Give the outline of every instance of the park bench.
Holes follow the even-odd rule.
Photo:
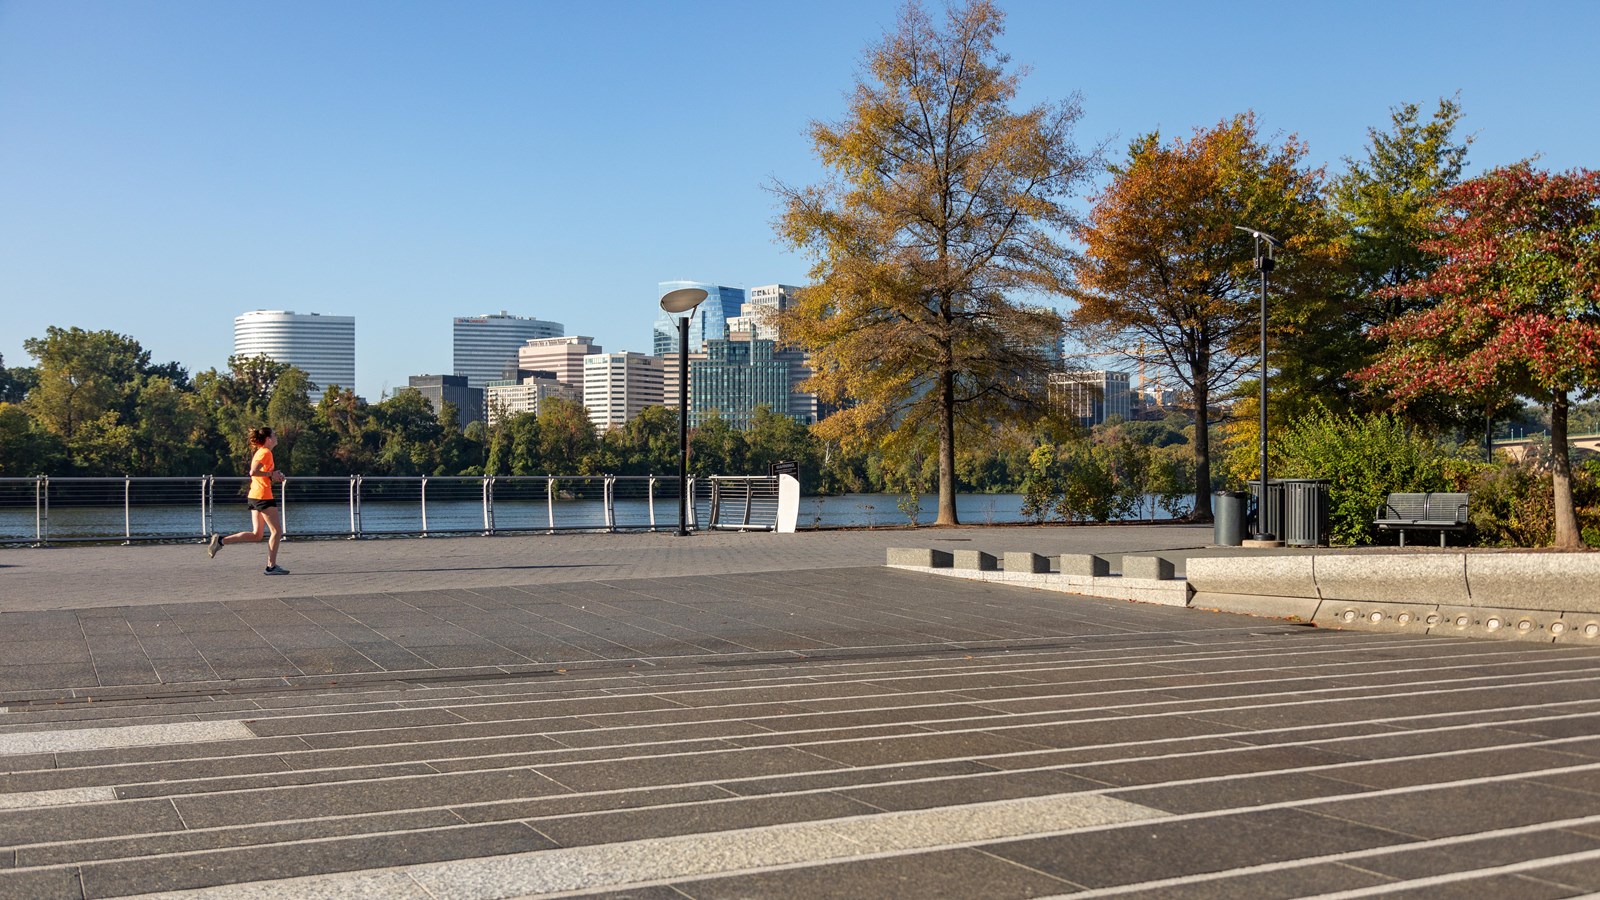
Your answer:
[[[1440,535],[1440,547],[1445,546],[1446,532],[1464,530],[1468,524],[1469,495],[1465,493],[1391,493],[1384,504],[1379,507],[1374,523],[1381,530],[1397,530],[1400,535],[1400,546],[1405,546],[1405,535],[1407,530],[1437,530]]]

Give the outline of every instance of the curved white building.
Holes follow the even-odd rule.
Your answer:
[[[256,310],[236,317],[234,329],[234,355],[252,356],[263,355],[276,361],[293,365],[306,373],[318,394],[330,386],[355,389],[355,317],[295,313],[291,311]]]
[[[453,352],[454,374],[467,377],[471,387],[483,388],[491,381],[504,379],[507,366],[517,362],[519,350],[528,340],[561,337],[565,327],[560,323],[512,315],[503,310],[498,314],[453,318]]]

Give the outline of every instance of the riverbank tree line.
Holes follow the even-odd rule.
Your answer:
[[[303,371],[263,357],[233,357],[225,371],[207,370],[191,377],[178,363],[155,364],[136,338],[115,332],[53,327],[25,344],[38,365],[5,369],[0,405],[0,476],[159,476],[238,475],[250,452],[245,435],[253,425],[266,424],[279,436],[278,459],[284,471],[301,476],[362,474],[383,476],[674,474],[679,456],[678,412],[651,406],[624,426],[597,433],[583,405],[557,398],[546,400],[538,413],[509,415],[491,426],[478,421],[460,429],[453,404],[437,410],[419,392],[406,388],[373,403],[338,385],[314,397]],[[690,467],[695,474],[764,474],[775,461],[798,461],[809,493],[889,492],[925,494],[937,484],[937,460],[926,448],[844,448],[787,416],[761,408],[743,432],[716,415],[691,432]],[[1040,432],[998,429],[984,443],[967,442],[958,458],[957,478],[963,492],[1022,493],[1039,464],[1037,448],[1112,447],[1127,457],[1130,444],[1148,445],[1181,470],[1183,460],[1168,448],[1187,444],[1191,431],[1180,414],[1163,421],[1115,423],[1091,432],[1054,419]],[[1180,473],[1167,481],[1184,483]]]

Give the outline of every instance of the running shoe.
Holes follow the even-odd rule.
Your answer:
[[[268,575],[286,575],[291,573],[283,567],[274,565],[265,568],[263,574]]]
[[[208,556],[213,559],[223,546],[221,533],[213,533],[209,539],[208,548]]]

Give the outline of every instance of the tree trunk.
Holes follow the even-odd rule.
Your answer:
[[[953,526],[959,524],[955,504],[954,395],[954,373],[947,369],[941,373],[939,386],[940,398],[939,423],[939,495],[937,516],[934,526]]]
[[[1570,453],[1567,436],[1568,426],[1569,396],[1563,391],[1558,391],[1551,400],[1551,442],[1555,529],[1554,546],[1566,549],[1577,549],[1585,546],[1576,519],[1572,489],[1572,475]]]
[[[1195,438],[1194,445],[1196,466],[1194,520],[1202,522],[1212,521],[1213,517],[1211,490],[1211,458],[1209,442],[1208,401],[1209,394],[1203,378],[1196,372],[1194,393],[1195,401]]]

